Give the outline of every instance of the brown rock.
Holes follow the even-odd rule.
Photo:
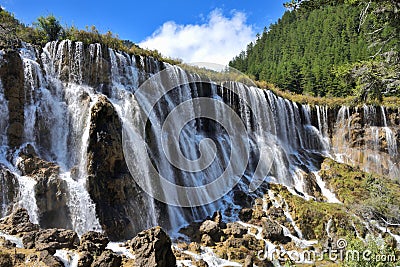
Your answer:
[[[105,250],[93,263],[92,266],[101,267],[120,267],[122,262],[122,257],[109,250]]]
[[[11,255],[8,253],[0,253],[0,266],[5,267],[13,267],[13,263]]]
[[[210,236],[214,242],[219,242],[223,233],[220,228],[218,224],[218,223],[215,222],[210,220],[205,220],[201,225],[199,230],[202,235],[206,234]]]
[[[253,257],[251,255],[247,255],[249,256],[246,256],[243,266],[244,267],[253,267],[254,261],[253,262]]]
[[[102,233],[90,231],[86,233],[81,237],[79,250],[89,252],[94,255],[100,255],[104,251],[106,247],[109,242],[109,239]]]
[[[77,235],[74,231],[70,230],[58,229],[47,229],[39,231],[36,235],[35,242],[35,248],[40,251],[45,250],[49,251],[53,255],[57,249],[73,249],[77,247],[79,243],[79,239]]]
[[[0,220],[0,230],[8,234],[14,235],[19,233],[36,231],[39,229],[39,225],[30,222],[28,212],[25,210],[27,209],[19,208],[12,213],[12,214],[7,217]]]
[[[263,238],[270,240],[273,242],[276,241],[283,244],[287,243],[291,241],[291,239],[283,234],[283,230],[281,226],[277,223],[269,219],[267,219],[262,222],[263,231],[262,232]]]
[[[139,267],[148,267],[152,266],[161,267],[172,267],[176,265],[176,259],[172,251],[171,246],[171,241],[168,235],[159,227],[155,227],[148,230],[141,232],[133,239],[130,242],[131,245],[136,257],[135,259],[136,263]]]
[[[64,265],[61,260],[54,256],[48,251],[43,251],[40,253],[39,260],[45,264],[45,266],[52,267],[64,267]]]
[[[78,267],[91,267],[91,265],[93,261],[93,257],[89,252],[85,251],[84,251],[79,254]]]
[[[240,238],[241,237],[248,232],[247,228],[236,222],[232,223],[228,223],[227,225],[227,228],[223,230],[226,235],[229,235]]]

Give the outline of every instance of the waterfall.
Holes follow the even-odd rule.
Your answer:
[[[6,146],[8,142],[7,138],[8,120],[9,118],[8,103],[4,96],[4,91],[1,80],[0,81],[0,147]]]
[[[100,98],[109,101],[122,125],[123,142],[134,144],[124,155],[130,174],[110,178],[111,187],[119,182],[132,183],[126,203],[119,211],[123,218],[135,223],[135,232],[159,224],[173,231],[187,223],[205,218],[220,210],[225,219],[233,218],[233,210],[241,208],[237,200],[238,193],[244,193],[250,198],[266,193],[266,182],[278,183],[288,187],[290,191],[308,198],[305,179],[313,173],[322,192],[330,202],[338,202],[334,194],[328,190],[318,173],[323,157],[332,157],[339,161],[360,166],[366,170],[384,172],[390,169],[390,176],[399,174],[396,130],[386,108],[366,105],[359,109],[343,106],[337,111],[336,121],[332,121],[332,110],[325,106],[301,105],[278,96],[270,91],[257,88],[251,84],[207,79],[185,66],[172,66],[149,57],[132,55],[97,44],[86,45],[81,42],[66,40],[48,43],[41,52],[25,43],[19,53],[24,67],[25,91],[23,147],[31,143],[38,157],[60,167],[58,178],[66,185],[67,205],[72,227],[80,235],[89,230],[101,231],[101,218],[98,204],[86,182],[92,173],[88,173],[90,143],[97,139],[89,134],[93,125],[92,110]],[[10,150],[22,150],[8,147],[7,128],[9,124],[8,103],[0,80],[0,163],[17,177],[19,184],[19,205],[27,208],[33,221],[40,222],[41,213],[36,204],[34,189],[36,184],[35,177],[22,176],[10,159]],[[194,187],[207,188],[201,192],[191,191]],[[171,201],[168,205],[159,200],[164,197]],[[206,187],[218,180],[219,187]],[[187,188],[182,191],[166,183]],[[7,204],[3,198],[3,210]],[[161,175],[165,180],[157,180]]]

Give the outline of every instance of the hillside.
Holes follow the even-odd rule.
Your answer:
[[[324,1],[329,3],[311,7],[305,4],[286,12],[278,22],[265,29],[255,42],[248,45],[246,50],[232,60],[229,65],[259,80],[271,82],[283,89],[296,93],[317,96],[341,96],[358,95],[362,97],[362,91],[373,89],[367,88],[372,84],[370,76],[378,76],[382,93],[387,96],[398,95],[398,63],[397,56],[394,62],[388,62],[386,52],[394,52],[399,41],[397,34],[378,43],[376,36],[383,37],[396,32],[398,27],[393,28],[389,23],[389,16],[382,22],[373,7],[367,10],[365,4],[352,5],[330,1]],[[373,15],[360,18],[362,12],[369,12]],[[385,81],[392,81],[397,79],[397,83],[388,85]],[[379,26],[385,27],[381,32],[377,31]],[[363,68],[368,70],[359,73]]]

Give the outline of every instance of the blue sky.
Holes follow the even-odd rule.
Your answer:
[[[278,1],[266,0],[262,1],[236,0],[221,1],[213,0],[180,0],[126,1],[119,0],[109,1],[100,0],[96,1],[74,0],[65,1],[57,0],[0,0],[0,4],[26,24],[31,24],[38,16],[52,14],[56,16],[63,24],[75,26],[79,28],[94,25],[102,32],[109,30],[117,34],[123,39],[128,39],[143,46],[153,49],[157,49],[166,56],[179,57],[187,61],[212,61],[218,63],[226,63],[227,59],[243,50],[248,42],[254,40],[256,32],[262,32],[263,28],[276,21],[284,12],[283,4],[285,0]]]

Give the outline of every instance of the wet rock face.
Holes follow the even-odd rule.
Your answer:
[[[89,48],[87,45],[77,42],[66,41],[62,47],[60,45],[61,41],[57,45],[58,52],[64,56],[60,59],[57,59],[55,63],[56,72],[60,72],[60,79],[65,82],[70,82],[86,84],[96,89],[98,91],[109,95],[110,85],[111,69],[108,48],[103,45],[93,45]],[[82,72],[77,72],[76,59],[77,61],[76,55],[80,56],[79,65],[80,63]],[[62,69],[58,69],[60,65]]]
[[[3,64],[0,65],[0,78],[3,84],[5,97],[8,102],[9,118],[9,125],[7,131],[9,146],[15,148],[21,146],[24,130],[24,105],[25,101],[24,80],[24,72],[23,63],[17,51],[10,51],[4,55]]]
[[[111,240],[120,240],[132,238],[138,232],[146,228],[146,216],[141,213],[141,210],[147,210],[144,199],[145,195],[135,183],[128,170],[123,153],[122,142],[122,127],[121,122],[113,106],[104,96],[100,96],[97,102],[92,109],[90,132],[88,151],[88,190],[92,199],[96,204],[96,211],[103,229]]]
[[[10,213],[12,208],[12,203],[15,203],[17,199],[18,195],[18,187],[19,189],[18,179],[7,169],[0,165],[0,192],[2,192],[2,194],[0,194],[0,203],[4,203],[5,205],[1,211],[3,216]]]
[[[155,227],[148,230],[144,231],[140,233],[133,239],[129,242],[132,248],[135,253],[135,261],[138,267],[147,267],[151,266],[158,267],[169,267],[176,266],[176,260],[175,256],[172,251],[171,246],[171,241],[168,235],[159,227]]]
[[[48,162],[38,157],[34,149],[31,145],[27,145],[20,153],[20,159],[17,166],[20,170],[22,175],[30,176],[37,181],[35,188],[36,201],[39,211],[39,217],[40,225],[45,228],[59,227],[66,228],[72,228],[69,217],[69,209],[67,204],[68,196],[68,190],[66,182],[59,178],[59,166],[51,162]]]

